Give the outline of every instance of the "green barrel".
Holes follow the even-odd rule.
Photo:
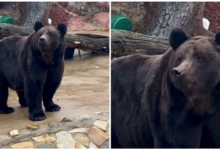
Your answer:
[[[111,19],[111,29],[118,29],[132,31],[133,29],[132,30],[132,25],[131,20],[124,15],[122,14],[112,14]]]
[[[14,24],[14,20],[9,16],[0,16],[0,23]]]

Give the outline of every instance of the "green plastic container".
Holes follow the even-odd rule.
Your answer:
[[[111,19],[111,29],[118,29],[131,31],[133,30],[131,20],[129,18],[122,14],[112,14]]]
[[[0,23],[14,24],[14,20],[9,16],[0,16]]]

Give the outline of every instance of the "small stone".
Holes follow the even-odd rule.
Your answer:
[[[91,142],[90,143],[89,149],[99,149],[96,145]]]
[[[88,147],[89,145],[89,140],[86,135],[80,134],[82,133],[77,133],[75,137],[74,136],[74,140],[79,142],[80,143],[81,143],[86,146]]]
[[[88,129],[86,128],[77,128],[72,130],[68,131],[71,133],[88,133]]]
[[[92,124],[95,126],[105,131],[106,131],[108,124],[108,122],[106,121],[97,120]]]
[[[86,148],[83,144],[79,143],[76,143],[75,146],[76,149],[86,149]]]
[[[73,122],[71,120],[65,117],[64,117],[61,122]]]
[[[59,125],[58,123],[52,122],[53,123],[49,123],[48,126],[52,128],[56,128],[60,126]]]
[[[37,148],[42,149],[53,149],[57,147],[54,145],[52,145],[48,143],[44,143],[36,145]]]
[[[33,149],[34,147],[33,143],[30,141],[28,142],[21,142],[10,146],[11,148],[20,149]]]
[[[39,128],[39,126],[37,125],[27,125],[27,129],[32,130],[40,129]]]
[[[91,116],[86,114],[84,115],[79,116],[81,117],[77,117],[74,119],[81,121],[87,120],[91,118]]]
[[[96,66],[93,68],[97,69],[100,67]]]
[[[14,130],[10,131],[9,135],[12,137],[18,136],[19,135],[19,131],[17,130]]]
[[[55,137],[51,135],[46,134],[41,136],[35,137],[32,138],[32,139],[37,142],[49,142],[56,141],[56,138]]]
[[[94,144],[95,144],[100,147],[105,141],[109,139],[109,135],[104,132],[96,127],[94,126],[91,128],[90,129],[88,135],[92,140]]]
[[[74,149],[75,147],[75,141],[72,137],[70,133],[66,131],[61,131],[57,133],[56,132],[57,142],[56,140],[57,146],[57,148],[63,148],[61,149],[70,148]]]

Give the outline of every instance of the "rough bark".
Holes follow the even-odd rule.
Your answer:
[[[103,34],[98,34],[95,32],[89,31],[91,32],[82,33],[78,32],[74,33],[75,32],[67,33],[65,37],[66,41],[66,46],[72,48],[80,48],[81,50],[97,52],[102,53],[109,53],[109,41],[108,32],[102,33]],[[14,35],[27,36],[34,32],[34,30],[32,29],[19,26],[15,25],[7,24],[0,24],[0,39],[2,39],[2,38]],[[75,41],[80,42],[80,44],[76,44]]]
[[[169,47],[168,40],[171,30],[176,27],[183,29],[189,36],[204,35],[214,36],[212,32],[207,31],[203,28],[202,21],[205,2],[159,2],[155,3],[151,2],[146,2],[145,4],[147,12],[146,13],[146,35],[123,31],[117,30],[112,30],[112,42],[111,49],[112,57],[119,57],[125,55],[137,53],[146,54],[160,54],[165,52]],[[153,7],[154,9],[150,8]]]
[[[188,35],[193,36],[198,35],[202,35],[204,34],[204,30],[202,24],[202,20],[205,2],[160,2],[158,3],[157,4],[157,9],[155,13],[153,18],[147,28],[146,34],[155,37],[167,39],[171,30],[176,27],[182,28]]]
[[[50,10],[52,6],[52,3],[50,2],[28,2],[26,5],[26,10],[23,20],[22,19],[21,25],[24,27],[31,28],[33,27],[35,22],[38,21],[42,21],[45,26],[48,22],[47,21]]]
[[[124,55],[129,55],[137,53],[151,55],[157,54],[161,54],[163,53],[170,48],[170,45],[168,44],[168,40],[162,38],[154,37],[142,34],[131,32],[123,30],[112,30],[111,33],[111,50],[112,58],[117,57],[126,56]],[[215,37],[215,33],[205,30],[204,31],[206,36],[209,36],[213,38]]]
[[[161,54],[163,53],[170,47],[167,41],[161,38],[154,37],[142,34],[140,34],[123,30],[112,30],[111,33],[111,50],[112,58],[117,57],[123,56],[128,54],[129,55],[136,53],[145,54],[150,54],[148,55],[157,54]]]

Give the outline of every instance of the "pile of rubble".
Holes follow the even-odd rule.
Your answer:
[[[7,135],[0,135],[0,148],[14,148],[18,149],[29,148],[61,148],[66,149],[64,148],[90,149],[109,148],[109,115],[107,112],[103,113],[99,112],[94,114],[88,115],[83,115],[72,120],[65,118],[59,123],[52,122],[47,125],[39,125],[35,124],[29,125],[24,129],[18,130],[13,130]]]

